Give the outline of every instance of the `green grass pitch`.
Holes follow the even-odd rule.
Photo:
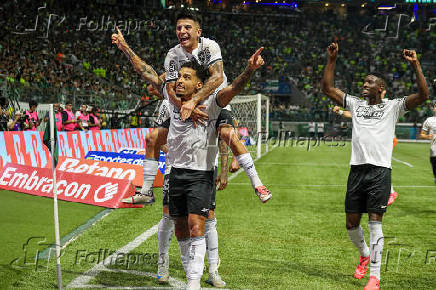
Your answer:
[[[219,250],[221,261],[220,273],[229,288],[260,289],[363,289],[368,279],[356,280],[353,275],[359,254],[348,239],[345,227],[344,200],[351,148],[347,142],[344,146],[329,146],[325,144],[307,149],[306,145],[298,146],[277,147],[256,162],[256,168],[263,181],[273,193],[273,198],[266,204],[260,203],[250,186],[246,176],[243,172],[231,180],[226,190],[218,192],[216,214],[218,222]],[[383,229],[385,240],[381,274],[381,288],[386,289],[436,289],[436,193],[429,161],[429,144],[400,143],[394,150],[392,180],[399,197],[389,208],[384,218]],[[32,265],[18,267],[9,264],[12,259],[23,256],[22,247],[27,238],[38,235],[52,237],[52,200],[8,192],[0,192],[2,233],[0,238],[1,252],[0,258],[3,276],[0,280],[0,288],[47,289],[56,288],[56,270],[54,260],[42,261],[39,267]],[[157,201],[155,205],[141,209],[123,209],[115,210],[87,230],[63,250],[62,261],[64,287],[98,263],[98,253],[110,253],[124,246],[158,223],[161,217],[161,189],[155,189]],[[155,273],[157,269],[157,234],[153,234],[141,244],[130,252],[130,264],[121,258],[108,266],[106,271],[97,271],[87,283],[88,287],[160,287],[153,278],[144,273]],[[63,236],[96,214],[102,208],[62,202],[60,208],[61,232]],[[177,244],[174,237],[170,249],[170,275],[178,281],[185,282]],[[368,241],[367,217],[363,216],[362,223]],[[209,286],[203,282],[203,288]],[[207,278],[206,271],[203,280]]]

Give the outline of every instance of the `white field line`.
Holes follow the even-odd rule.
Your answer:
[[[157,233],[158,227],[158,223],[152,227],[138,236],[132,241],[126,245],[118,249],[118,250],[101,262],[97,264],[92,268],[76,278],[70,282],[67,286],[67,288],[90,288],[94,287],[99,288],[104,288],[107,286],[101,285],[90,285],[88,284],[91,280],[97,276],[99,272],[104,271],[110,271],[110,269],[106,268],[105,265],[109,265],[113,259],[117,257],[118,254],[124,254],[128,253],[133,250],[139,246],[145,241],[152,236]]]
[[[393,160],[397,162],[401,163],[407,166],[412,168],[414,167],[413,165],[409,163],[398,159],[394,157],[392,157],[392,161]]]
[[[289,188],[296,187],[346,187],[346,186],[345,182],[344,184],[269,184],[267,185],[272,186],[289,187]],[[436,185],[394,185],[394,188],[436,188]],[[251,184],[249,183],[232,183],[231,185],[241,186],[245,186]]]
[[[132,270],[110,269],[106,268],[104,264],[110,264],[113,258],[116,258],[117,255],[121,253],[126,254],[138,247],[145,241],[158,232],[158,223],[152,227],[118,250],[101,262],[97,264],[92,268],[81,275],[77,277],[68,284],[66,288],[95,288],[118,289],[163,289],[186,288],[186,284],[180,281],[170,277],[169,282],[171,287],[167,288],[157,287],[111,287],[104,285],[87,284],[97,276],[101,271],[129,273],[141,276],[146,276],[155,277],[154,273],[136,271]],[[233,179],[243,171],[240,169],[229,178],[228,181]],[[271,150],[263,154],[258,158],[253,161],[256,161],[276,148],[274,145]]]

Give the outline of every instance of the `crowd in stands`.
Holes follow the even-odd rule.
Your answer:
[[[53,104],[55,117],[56,127],[58,131],[73,131],[80,130],[84,131],[93,130],[100,130],[101,126],[107,126],[105,121],[106,117],[101,115],[99,109],[95,107],[89,107],[86,105],[81,105],[79,110],[74,113],[73,109],[73,105],[71,101],[67,101],[64,108],[58,103]],[[0,97],[0,131],[36,131],[38,127],[44,123],[49,122],[49,112],[44,113],[44,118],[39,117],[37,111],[38,103],[34,101],[29,101],[29,109],[24,111],[16,110],[9,104],[7,99],[3,97]]]
[[[387,97],[398,97],[412,92],[415,87],[414,72],[401,57],[402,48],[416,49],[423,65],[425,75],[430,86],[430,98],[434,101],[436,89],[436,27],[428,31],[423,27],[411,25],[402,27],[396,39],[396,31],[378,32],[364,33],[362,28],[373,22],[376,11],[369,9],[357,9],[338,12],[307,9],[303,12],[294,12],[276,16],[245,13],[234,15],[228,12],[206,11],[202,12],[203,35],[217,41],[221,47],[224,63],[224,68],[229,80],[233,80],[245,67],[247,58],[260,46],[266,47],[263,53],[267,65],[256,73],[246,93],[261,92],[261,82],[272,79],[292,78],[305,99],[302,106],[295,110],[290,102],[279,102],[272,98],[272,118],[306,121],[314,116],[321,120],[330,118],[332,103],[321,93],[320,81],[326,60],[325,53],[327,46],[333,41],[338,41],[340,49],[336,72],[336,85],[350,94],[359,94],[364,76],[372,70],[385,73],[388,84]],[[126,40],[137,53],[161,73],[166,52],[177,43],[173,24],[174,10],[154,9],[143,7],[113,6],[92,1],[51,1],[7,1],[1,6],[0,75],[6,76],[2,81],[23,88],[54,88],[62,95],[77,93],[99,94],[105,107],[119,107],[123,100],[134,99],[147,94],[144,82],[136,75],[127,59],[111,43],[110,36],[116,23],[124,33]],[[425,106],[403,117],[405,121],[422,121],[429,112]],[[64,101],[58,94],[47,95],[44,103]]]

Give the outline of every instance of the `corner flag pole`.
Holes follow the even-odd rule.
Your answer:
[[[54,133],[56,125],[54,119],[54,113],[53,104],[50,104],[50,109],[49,113],[50,119],[50,141],[52,156],[53,185],[54,214],[55,237],[56,255],[57,275],[58,285],[58,289],[62,289],[62,277],[61,272],[60,251],[60,245],[59,224],[58,211],[57,194],[56,171],[56,165],[54,156],[55,152],[55,138]]]

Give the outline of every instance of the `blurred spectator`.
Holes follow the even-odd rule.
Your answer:
[[[111,129],[120,129],[121,127],[121,120],[120,120],[117,112],[115,112],[113,116],[111,118],[110,123]]]
[[[25,112],[26,121],[26,126],[25,130],[37,131],[36,130],[40,123],[40,120],[38,119],[36,110],[38,105],[37,102],[32,100],[32,101],[29,102],[29,107],[30,109]]]
[[[26,115],[19,111],[16,111],[13,117],[8,123],[8,129],[11,131],[22,131],[28,129],[29,122],[28,121]]]
[[[72,101],[70,100],[68,100],[65,105],[65,109],[66,110],[62,111],[62,121],[64,128],[65,131],[73,131],[77,129],[77,120],[73,112],[73,108]]]
[[[80,111],[77,111],[75,115],[77,122],[78,120],[78,125],[80,129],[84,131],[88,131],[89,129],[89,120],[90,116],[87,110],[87,105],[84,104],[80,106]]]
[[[100,130],[101,124],[99,117],[99,113],[95,106],[93,106],[90,112],[89,117],[90,115],[89,122],[89,129],[92,130]]]
[[[8,126],[7,126],[9,119],[9,114],[7,110],[7,105],[8,103],[6,98],[2,97],[0,97],[0,131],[6,131],[8,130]]]

